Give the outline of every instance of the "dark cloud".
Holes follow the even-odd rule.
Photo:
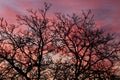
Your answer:
[[[108,21],[113,19],[114,14],[115,10],[112,8],[114,7],[109,6],[105,7],[97,8],[93,9],[93,13],[95,14],[95,18],[98,20],[104,20]]]

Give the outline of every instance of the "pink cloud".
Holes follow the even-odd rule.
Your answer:
[[[0,13],[0,17],[4,17],[8,22],[10,22],[14,23],[15,22],[15,18],[16,14],[20,14],[20,12],[16,10],[11,8],[12,7],[7,6],[3,8],[5,9],[1,11],[3,12]]]
[[[26,13],[26,9],[32,8],[33,9],[42,8],[43,4],[43,2],[47,2],[52,4],[51,10],[50,11],[54,14],[55,12],[70,13],[68,14],[75,13],[81,13],[81,10],[85,10],[92,9],[93,13],[94,15],[95,13],[95,19],[98,25],[101,26],[110,25],[112,26],[111,29],[118,32],[120,31],[120,25],[119,21],[120,23],[120,18],[119,16],[120,12],[120,8],[119,6],[120,0],[92,0],[88,1],[90,0],[12,0],[8,2],[5,0],[0,0],[0,9],[1,9],[0,13],[0,17],[5,17],[11,21],[14,21],[15,19],[15,15],[18,14],[22,14]]]

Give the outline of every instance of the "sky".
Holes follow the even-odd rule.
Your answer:
[[[16,19],[16,15],[21,14],[19,15],[24,14],[25,14],[27,9],[32,9],[30,8],[35,9],[41,8],[43,7],[43,3],[46,2],[51,3],[52,5],[51,9],[49,10],[54,14],[56,12],[60,12],[65,14],[80,13],[81,13],[81,10],[87,10],[91,9],[94,15],[95,15],[94,20],[95,18],[96,24],[97,26],[101,27],[110,32],[118,32],[116,33],[120,34],[120,0],[0,0],[0,17],[4,17],[8,21],[12,23],[14,23]]]

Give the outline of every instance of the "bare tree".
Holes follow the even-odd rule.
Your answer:
[[[74,14],[71,16],[68,15],[66,16],[60,13],[57,13],[57,19],[58,19],[55,25],[54,24],[55,28],[56,40],[62,45],[61,47],[57,45],[56,46],[60,47],[63,52],[67,55],[72,54],[72,56],[74,56],[73,62],[74,62],[75,69],[74,72],[74,76],[73,76],[75,80],[80,80],[78,79],[84,80],[88,78],[91,79],[102,79],[107,78],[109,79],[112,74],[113,68],[117,60],[118,61],[119,59],[118,54],[120,50],[120,44],[118,39],[117,42],[113,34],[107,33],[109,34],[105,34],[103,30],[97,28],[94,21],[93,16],[91,13],[91,11],[88,11],[88,13],[83,12],[80,17],[75,14]]]
[[[1,18],[0,27],[0,65],[1,69],[0,70],[2,70],[1,73],[0,77],[3,79],[19,79],[19,77],[28,80],[34,79],[39,80],[41,77],[41,72],[44,61],[43,58],[43,54],[49,53],[48,52],[48,47],[50,50],[51,38],[52,40],[51,35],[52,35],[51,31],[51,27],[49,23],[50,22],[48,18],[46,17],[46,13],[50,7],[50,5],[46,3],[44,4],[45,8],[42,10],[39,9],[39,11],[28,10],[30,14],[29,15],[21,16],[17,16],[17,20],[21,29],[17,32],[16,30],[18,30],[17,26],[13,25],[8,25],[7,21],[3,20],[3,18]]]
[[[68,15],[66,16],[59,13],[56,14],[57,19],[56,17],[54,20],[50,19],[46,16],[46,14],[50,7],[50,4],[45,3],[44,5],[44,9],[39,9],[38,11],[28,10],[29,14],[21,16],[17,16],[17,21],[19,25],[18,26],[14,25],[10,25],[2,18],[0,18],[0,79],[7,80],[5,79],[20,80],[39,80],[41,79],[46,80],[52,77],[54,80],[58,79],[63,80],[67,79],[70,80],[101,79],[110,79],[112,75],[115,75],[114,71],[116,71],[112,68],[116,65],[116,63],[119,59],[118,53],[120,52],[120,44],[119,40],[116,40],[114,35],[104,33],[104,30],[98,29],[95,24],[91,11],[88,11],[88,13],[83,12],[80,17],[75,14],[71,15],[73,16]],[[70,59],[63,61],[60,59],[57,61],[47,54],[52,54],[53,57],[54,55],[53,53],[57,54],[61,54],[61,53],[67,57],[61,58],[66,60],[69,56]]]

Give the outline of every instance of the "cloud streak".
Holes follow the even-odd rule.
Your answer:
[[[95,15],[95,19],[98,25],[98,26],[102,26],[101,25],[105,27],[105,25],[109,25],[110,25],[110,29],[108,26],[107,27],[109,31],[111,29],[114,33],[116,31],[120,33],[120,15],[119,17],[120,12],[120,8],[119,6],[120,0],[90,0],[92,1],[86,0],[0,0],[0,17],[5,17],[14,22],[15,18],[15,15],[18,14],[22,14],[26,13],[26,9],[32,8],[33,9],[42,8],[43,2],[47,2],[52,4],[51,11],[51,12],[55,13],[56,12],[69,13],[69,14],[74,12],[75,13],[80,13],[82,9],[83,10],[86,10],[91,9]]]

